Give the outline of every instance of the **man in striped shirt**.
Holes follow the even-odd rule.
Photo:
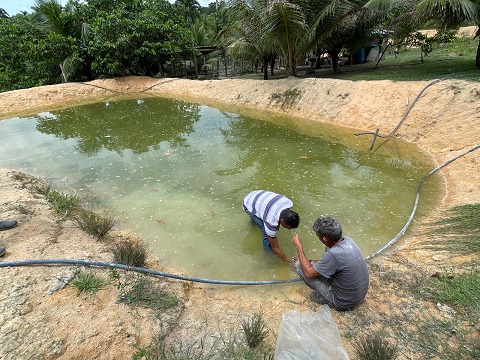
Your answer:
[[[281,224],[285,228],[290,229],[297,228],[300,220],[298,214],[290,209],[293,205],[292,201],[283,195],[264,190],[256,190],[247,194],[243,201],[243,209],[251,219],[260,229],[263,235],[263,246],[265,250],[271,250],[279,257],[288,264],[293,265],[292,261],[286,257],[279,245],[276,233],[279,229]]]

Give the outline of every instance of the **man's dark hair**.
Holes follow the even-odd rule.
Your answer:
[[[284,221],[284,222],[292,228],[298,228],[300,220],[298,213],[292,210],[288,209],[285,209],[281,211],[280,216]]]
[[[313,229],[318,237],[324,236],[333,242],[337,242],[342,236],[342,228],[339,222],[335,218],[326,216],[322,216],[315,220],[313,225]]]

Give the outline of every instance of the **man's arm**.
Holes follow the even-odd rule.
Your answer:
[[[303,249],[303,245],[297,233],[294,233],[293,237],[292,238],[292,242],[293,244],[296,248],[301,268],[304,274],[307,278],[311,278],[316,277],[320,275],[314,268],[312,263],[306,256]]]
[[[292,261],[286,257],[286,256],[282,250],[279,246],[278,240],[277,237],[271,237],[267,236],[267,238],[269,242],[273,252],[280,258],[287,263],[287,264],[292,265]]]

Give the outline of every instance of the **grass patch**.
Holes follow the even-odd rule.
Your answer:
[[[76,288],[79,293],[84,293],[88,294],[92,296],[94,295],[101,289],[106,285],[106,281],[102,278],[91,272],[79,271],[76,275],[74,280],[72,282],[72,286]]]
[[[113,267],[110,271],[110,276],[115,283],[119,292],[117,299],[118,303],[124,303],[128,305],[132,305],[141,306],[152,309],[156,312],[162,312],[162,311],[177,305],[180,301],[177,296],[159,288],[155,284],[148,276],[132,272],[128,272],[123,278]]]
[[[400,53],[397,58],[387,50],[385,58],[380,61],[379,65],[375,69],[376,61],[355,65],[348,65],[340,68],[344,72],[340,74],[336,74],[330,69],[320,71],[315,74],[307,74],[301,77],[313,77],[332,78],[357,81],[372,81],[381,80],[404,81],[426,81],[435,79],[450,78],[471,81],[480,81],[480,72],[476,69],[475,62],[478,40],[475,40],[471,37],[461,36],[456,38],[453,42],[440,44],[435,45],[433,51],[423,58],[423,62],[420,61],[420,48],[401,48]]]
[[[137,360],[143,359],[168,360],[206,360],[213,359],[215,354],[213,347],[207,349],[205,346],[203,341],[190,343],[181,341],[170,345],[165,345],[163,341],[157,340],[146,346],[137,348],[137,351],[133,354],[132,359]]]
[[[443,304],[447,304],[464,310],[466,314],[475,315],[480,320],[480,272],[477,268],[471,271],[451,276],[444,276],[439,279],[435,277],[431,279],[429,283],[433,301]]]
[[[79,199],[77,195],[72,195],[66,194],[56,190],[49,189],[45,195],[47,200],[52,206],[57,214],[65,216],[77,210],[79,206]]]
[[[361,339],[363,346],[357,340],[360,328],[367,333],[377,334],[391,345],[397,344],[400,358],[407,358],[457,360],[462,359],[477,359],[480,352],[479,340],[480,328],[480,313],[478,303],[479,295],[478,270],[452,276],[442,276],[440,280],[409,262],[407,258],[395,258],[403,270],[399,272],[395,266],[382,266],[378,264],[370,264],[372,287],[370,295],[383,304],[376,312],[368,307],[360,307],[354,311],[340,316],[339,329],[344,337],[350,340],[353,350],[360,345],[366,350],[382,339]],[[373,344],[365,344],[366,340]]]
[[[255,313],[247,319],[241,322],[241,326],[244,332],[247,344],[249,348],[255,348],[267,337],[268,333],[268,329],[264,321],[259,313]]]
[[[398,346],[389,342],[381,335],[378,333],[362,336],[354,343],[353,347],[358,360],[393,360],[397,358],[399,354]]]
[[[171,360],[206,360],[213,359],[236,360],[274,360],[274,355],[272,349],[251,349],[244,345],[238,343],[235,334],[224,335],[229,339],[223,342],[223,348],[221,343],[216,339],[212,342],[210,338],[203,337],[199,340],[183,341],[178,341],[167,345],[159,336],[156,336],[148,346],[138,347],[132,358],[137,360],[144,359]]]
[[[476,254],[480,253],[480,204],[467,204],[465,205],[458,206],[449,210],[445,218],[435,223],[436,228],[434,232],[435,234],[445,236],[441,239],[438,239],[437,243],[444,248],[464,254]]]
[[[100,239],[104,238],[108,233],[112,230],[116,223],[116,219],[114,213],[110,211],[104,211],[102,216],[92,211],[86,210],[81,209],[81,210],[76,211],[72,218],[73,223],[78,227],[89,234]]]
[[[144,243],[138,242],[122,241],[112,246],[111,251],[114,257],[114,262],[119,264],[123,264],[128,266],[139,267],[145,267],[146,260],[148,256],[148,250]]]

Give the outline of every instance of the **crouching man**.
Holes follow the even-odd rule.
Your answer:
[[[326,250],[320,260],[308,260],[304,252],[302,243],[298,234],[293,234],[292,243],[296,248],[298,257],[292,257],[297,271],[307,285],[314,290],[310,297],[312,301],[322,304],[327,304],[340,311],[350,310],[364,300],[368,289],[369,281],[369,276],[367,264],[358,247],[352,239],[342,234],[342,227],[336,219],[331,217],[320,217],[313,223],[313,229],[322,243],[326,246]]]

